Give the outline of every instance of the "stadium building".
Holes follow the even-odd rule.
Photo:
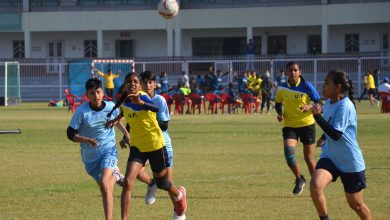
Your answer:
[[[158,1],[118,0],[14,0],[10,1],[1,1],[0,30],[0,58],[52,58],[130,57],[198,56],[244,55],[247,39],[253,38],[257,55],[369,52],[387,56],[389,49],[390,21],[390,1],[386,0],[259,0],[182,0],[180,14],[172,20],[166,20],[160,17],[156,10]]]
[[[126,72],[133,70],[140,72],[147,70],[156,72],[167,71],[171,85],[177,84],[183,70],[191,75],[207,73],[209,66],[214,66],[214,70],[231,72],[223,81],[224,85],[233,81],[239,73],[246,70],[254,70],[259,73],[269,70],[273,79],[288,61],[294,60],[300,63],[304,75],[320,92],[324,76],[329,70],[339,68],[346,71],[355,84],[355,94],[360,94],[364,89],[363,79],[366,70],[380,69],[382,76],[390,76],[389,38],[390,32],[390,0],[188,0],[180,1],[180,12],[174,19],[166,20],[159,15],[157,9],[158,0],[2,0],[0,5],[0,99],[5,96],[6,80],[12,77],[19,99],[27,101],[46,101],[52,99],[64,99],[64,89],[69,88],[72,93],[82,96],[84,81],[90,77],[93,60],[100,60],[101,64],[94,66],[103,71],[112,70]],[[249,39],[253,39],[254,49],[254,57],[248,60],[246,47]],[[7,68],[6,61],[16,61],[20,67]],[[124,73],[117,81],[118,87],[123,81]],[[10,70],[15,71],[5,78]]]

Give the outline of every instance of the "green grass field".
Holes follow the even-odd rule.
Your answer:
[[[282,146],[281,127],[274,114],[268,115],[194,115],[173,116],[169,128],[175,154],[174,177],[176,184],[186,186],[188,197],[188,207],[187,218],[196,220],[209,219],[318,219],[306,186],[302,196],[292,197],[294,177],[285,163]],[[0,129],[9,129],[22,128],[22,134],[8,134],[0,135],[0,219],[104,219],[99,188],[85,172],[79,153],[79,145],[66,139],[66,131],[71,115],[65,108],[48,108],[46,103],[25,103],[19,106],[0,108]],[[358,140],[365,156],[368,188],[365,192],[365,200],[372,212],[374,219],[390,219],[390,114],[379,114],[379,108],[369,108],[366,102],[359,105]],[[166,192],[159,190],[156,204],[147,207],[144,202],[145,186],[137,182],[133,196],[133,203],[130,219],[171,219],[173,211]],[[358,219],[346,202],[340,180],[328,186],[326,193],[330,218],[335,219]],[[120,188],[115,186],[115,202],[114,219],[120,219]],[[298,160],[304,175],[309,179],[309,175],[303,159],[302,145],[298,146]],[[124,170],[129,150],[119,150],[119,167]],[[322,132],[318,127],[317,136],[321,136]],[[317,158],[321,149],[316,149]],[[117,139],[122,137],[117,132]]]

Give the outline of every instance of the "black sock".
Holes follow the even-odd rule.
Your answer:
[[[328,215],[324,215],[326,216],[319,216],[320,218],[320,220],[329,220]]]
[[[154,185],[155,182],[153,177],[151,180],[151,183],[148,185],[149,187]]]

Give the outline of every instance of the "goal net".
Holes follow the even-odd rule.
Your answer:
[[[97,74],[96,69],[107,75],[109,69],[114,74],[120,73],[119,77],[114,79],[115,88],[114,95],[118,92],[119,87],[123,84],[126,74],[134,70],[134,61],[129,59],[96,59],[89,62],[84,61],[80,62],[75,62],[69,63],[69,80],[70,92],[80,97],[85,93],[85,83],[89,78],[95,77],[101,79],[104,87],[105,83],[105,79]],[[92,71],[94,67],[95,71]]]
[[[0,63],[0,105],[5,106],[12,105],[16,105],[21,103],[20,87],[20,66],[18,62],[3,62],[5,63]]]

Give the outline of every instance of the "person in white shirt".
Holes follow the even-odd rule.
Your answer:
[[[389,77],[386,77],[383,79],[383,83],[382,84],[378,86],[378,90],[379,94],[381,92],[389,93],[390,95],[390,90]],[[390,96],[388,96],[388,100],[390,101]]]

